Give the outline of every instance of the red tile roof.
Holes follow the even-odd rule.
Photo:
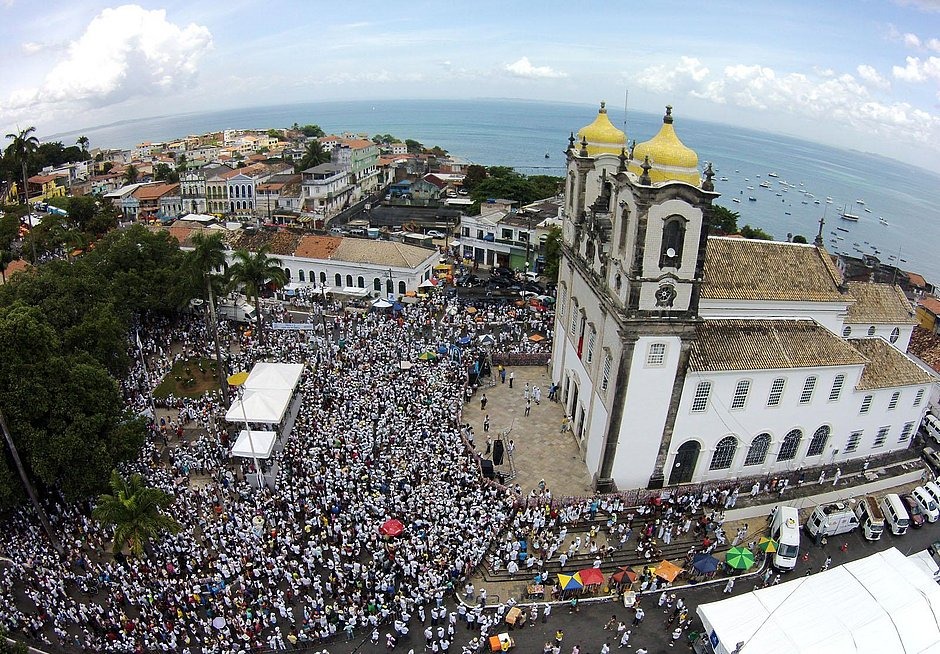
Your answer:
[[[922,288],[926,288],[927,283],[924,277],[919,274],[913,272],[905,271],[905,273],[908,277],[909,280],[912,285]]]
[[[940,316],[940,300],[931,296],[926,296],[921,298],[918,304],[936,316]]]
[[[920,359],[934,370],[940,373],[940,337],[926,329],[915,325],[907,351]]]
[[[329,259],[334,251],[339,247],[343,240],[339,237],[323,236],[314,236],[308,235],[302,237],[296,248],[294,255],[298,257],[321,259]]]

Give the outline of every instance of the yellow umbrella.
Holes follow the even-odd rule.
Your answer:
[[[777,550],[777,543],[774,539],[764,536],[759,539],[757,544],[758,548],[762,551],[769,553],[775,553]]]
[[[245,383],[249,376],[249,373],[245,371],[241,371],[230,375],[227,379],[227,381],[230,386],[240,386]]]

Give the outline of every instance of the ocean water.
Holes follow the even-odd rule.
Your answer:
[[[717,172],[715,187],[723,196],[716,202],[740,213],[739,223],[759,227],[784,240],[788,233],[804,235],[811,241],[824,214],[826,248],[855,256],[879,250],[881,260],[924,275],[929,281],[940,284],[940,260],[934,252],[940,240],[940,176],[918,167],[864,153],[842,150],[781,135],[696,120],[677,112],[675,128],[683,142],[698,153],[701,165],[710,160]],[[143,141],[160,141],[227,128],[266,128],[315,123],[328,132],[389,133],[401,139],[413,138],[428,146],[438,145],[455,155],[482,165],[506,165],[528,174],[563,175],[568,134],[593,121],[597,108],[589,105],[502,100],[402,100],[396,101],[311,103],[153,117],[46,136],[69,142],[84,133],[95,147],[129,147]],[[652,137],[660,127],[662,116],[631,111],[626,124],[628,138],[640,142]],[[623,108],[610,107],[610,119],[621,129],[624,123]],[[853,224],[839,217],[843,208],[861,218]],[[758,186],[764,179],[772,182],[769,190]],[[817,205],[801,191],[813,194],[821,203]],[[877,218],[882,217],[890,224],[883,226]],[[845,239],[836,242],[834,232]]]

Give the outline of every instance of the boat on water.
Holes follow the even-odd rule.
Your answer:
[[[784,213],[786,214],[784,215],[792,215],[792,213],[788,211]]]
[[[820,203],[820,201],[818,200],[814,200],[814,205],[819,205]]]
[[[757,198],[753,197],[748,197],[748,200],[752,202],[758,201],[757,200]]]
[[[859,216],[848,212],[844,205],[840,215],[842,219],[852,222],[859,222]]]
[[[867,213],[872,213],[870,209],[871,208],[865,207],[864,210]]]
[[[857,199],[855,202],[860,205],[864,206],[866,204],[864,200],[860,199]]]
[[[835,228],[839,231],[845,232],[849,232],[848,228],[840,227]]]
[[[740,200],[737,198],[732,198],[732,202],[736,203],[740,203]]]
[[[729,181],[728,177],[722,177],[721,176],[720,181]]]
[[[888,226],[889,224],[887,220],[882,217],[879,217],[879,223],[884,226]]]
[[[747,186],[746,189],[749,190],[754,190],[754,187],[752,186]]]
[[[544,158],[548,159],[549,157],[550,159],[550,153],[545,153]]]
[[[778,174],[775,172],[770,172],[769,174],[768,172],[768,177],[772,177],[774,178],[778,177]]]
[[[771,188],[771,184],[765,180],[759,184],[760,187],[765,188]]]

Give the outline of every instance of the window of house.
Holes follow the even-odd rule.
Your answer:
[[[817,429],[812,438],[806,456],[817,456],[823,453],[825,447],[831,432],[830,426],[824,425]]]
[[[380,278],[375,277],[373,281],[373,287],[375,291],[381,291],[381,282]]]
[[[572,308],[570,330],[573,338],[577,338],[577,324],[578,318],[577,303],[573,301]]]
[[[528,241],[529,239],[529,233],[524,231],[520,231],[518,234],[518,240],[521,241]]]
[[[664,365],[665,361],[666,345],[663,343],[653,343],[648,346],[646,366],[651,367],[658,367]]]
[[[868,336],[874,336],[876,332],[876,330],[875,326],[870,326],[867,332]]]
[[[285,268],[284,271],[286,279],[289,281],[291,280],[291,272],[289,268]]]
[[[592,324],[589,328],[588,348],[586,356],[586,361],[589,365],[593,360],[593,355],[594,349],[596,342],[596,330]]]
[[[751,384],[750,380],[741,380],[737,382],[730,409],[740,409],[744,407],[746,403],[749,390]]]
[[[398,282],[398,293],[403,296],[406,292],[406,285],[405,281],[402,280]]]
[[[887,436],[890,430],[890,426],[883,426],[879,428],[872,446],[873,449],[882,447],[886,443]]]
[[[327,280],[327,277],[326,272],[321,272],[320,275],[320,280],[321,284],[325,285]]]
[[[844,385],[845,375],[839,373],[834,379],[830,393],[829,398],[830,402],[838,401],[840,397],[843,386]]]
[[[888,410],[894,410],[897,406],[900,396],[900,392],[896,390],[892,395],[888,405]]]
[[[470,237],[470,231],[471,231],[469,227],[463,227],[461,233],[463,237]]]
[[[564,285],[560,285],[558,289],[558,300],[556,304],[558,316],[559,320],[563,320],[565,315],[566,301],[566,288]]]
[[[817,376],[808,376],[805,381],[803,389],[800,398],[800,404],[807,404],[811,401],[817,380]]]
[[[792,429],[784,438],[776,461],[785,461],[794,459],[800,444],[802,437],[802,432],[798,429]]]
[[[923,388],[922,388],[917,391],[913,405],[915,408],[921,404],[925,392]]]
[[[611,372],[612,364],[612,357],[610,353],[607,353],[604,360],[601,386],[603,391],[608,390]]]
[[[847,338],[851,335],[852,329],[850,326],[846,325],[843,330],[842,333],[843,337]]]
[[[769,396],[767,402],[767,407],[779,406],[785,385],[785,378],[778,378],[773,380]]]
[[[906,422],[903,427],[898,441],[900,443],[906,442],[909,438],[914,429],[915,423],[913,422]]]
[[[866,395],[863,400],[862,404],[860,408],[860,414],[867,414],[871,407],[873,396],[871,395]]]
[[[851,453],[857,451],[861,438],[864,432],[860,430],[858,431],[853,431],[850,435],[845,448],[845,453]]]
[[[348,287],[352,287],[353,285],[353,280],[352,275],[347,275],[346,278],[346,286]]]
[[[365,277],[359,276],[357,279],[357,285],[360,289],[365,287],[364,278]]]
[[[706,410],[712,386],[711,381],[702,381],[697,384],[691,408],[692,412],[702,412]]]
[[[501,231],[501,238],[508,240],[513,240],[513,229],[502,228]]]
[[[338,288],[342,286],[342,278],[341,274],[337,273],[335,275],[335,284]]]
[[[898,327],[892,329],[889,339],[892,344],[896,343],[899,339],[900,331]]]
[[[769,433],[761,433],[753,439],[744,462],[744,466],[760,465],[764,463],[771,444],[771,437]]]
[[[478,229],[476,233],[476,238],[479,240],[483,240],[484,236],[484,231],[480,229]]]
[[[727,436],[718,443],[713,454],[709,469],[712,470],[730,469],[736,451],[737,443],[737,439],[733,436]]]
[[[298,271],[298,281],[300,282],[304,282],[305,280],[305,273],[302,269]]]

